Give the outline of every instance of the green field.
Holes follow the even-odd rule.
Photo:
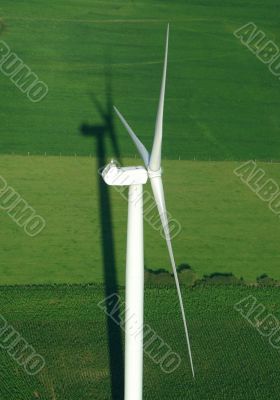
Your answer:
[[[135,150],[127,134],[113,117],[112,104],[118,105],[149,149],[151,145],[160,85],[166,23],[170,21],[171,31],[168,82],[165,113],[164,158],[166,192],[169,211],[182,225],[182,232],[173,240],[177,265],[187,264],[200,276],[215,272],[230,272],[251,280],[264,273],[279,279],[279,255],[278,251],[279,219],[232,173],[240,159],[265,159],[268,163],[262,165],[268,177],[280,182],[279,166],[269,162],[279,158],[279,100],[278,81],[259,60],[234,37],[233,31],[248,21],[248,16],[276,42],[280,27],[274,11],[275,0],[270,0],[265,9],[259,0],[245,5],[231,2],[199,3],[143,1],[136,2],[64,1],[54,2],[28,1],[28,10],[21,1],[10,2],[3,0],[0,12],[6,27],[1,37],[49,87],[49,94],[40,104],[31,103],[6,76],[0,74],[0,125],[0,174],[46,219],[47,227],[40,236],[31,240],[4,212],[0,214],[1,257],[0,274],[2,284],[102,282],[113,274],[113,282],[124,283],[126,213],[126,203],[114,189],[107,189],[97,181],[97,169],[113,156],[124,163],[135,163]],[[150,269],[170,268],[164,241],[158,241],[159,235],[146,223],[145,264]],[[106,207],[102,206],[101,195],[106,196]]]
[[[235,160],[253,158],[267,160],[280,159],[279,116],[280,97],[278,81],[259,60],[234,37],[233,31],[252,20],[269,38],[280,46],[280,30],[276,10],[277,0],[268,0],[265,5],[259,0],[237,3],[231,0],[210,2],[204,1],[133,1],[61,0],[37,1],[1,0],[0,14],[7,25],[2,37],[17,55],[49,86],[49,94],[42,103],[32,104],[4,75],[0,75],[1,143],[0,152],[22,154],[32,153],[75,154],[87,155],[94,152],[93,141],[84,139],[79,133],[81,124],[86,123],[96,126],[104,123],[91,99],[92,93],[105,103],[105,84],[109,79],[111,86],[111,99],[127,117],[149,148],[151,144],[160,85],[166,24],[170,22],[171,28],[168,82],[166,100],[164,156],[170,159],[198,159]],[[134,156],[135,151],[126,134],[117,122],[113,122],[123,156]]]
[[[197,378],[193,380],[188,362],[182,324],[179,315],[176,293],[173,289],[146,289],[146,323],[182,358],[182,362],[174,372],[167,374],[147,355],[144,356],[144,399],[183,400],[187,399],[204,400],[209,399],[226,400],[231,399],[250,400],[277,399],[279,392],[279,352],[269,344],[268,338],[261,336],[234,308],[234,304],[251,294],[266,307],[267,311],[279,318],[279,289],[255,289],[232,287],[197,288],[184,291],[193,349],[193,355]],[[105,297],[102,286],[84,287],[45,287],[0,288],[1,313],[46,360],[46,366],[38,376],[30,377],[2,350],[0,354],[0,366],[1,380],[0,395],[3,400],[19,399],[84,400],[91,399],[100,400],[111,399],[110,387],[109,354],[106,327],[106,316],[97,305]],[[114,400],[123,400],[118,395]],[[119,293],[123,298],[123,289]]]
[[[103,282],[107,273],[107,280],[116,272],[116,282],[124,284],[127,211],[127,200],[113,188],[107,189],[111,210],[100,208],[99,187],[96,160],[85,157],[75,157],[1,156],[0,161],[1,174],[46,221],[46,229],[35,238],[28,237],[23,230],[17,226],[7,213],[1,210],[1,257],[0,274],[2,284],[18,284],[59,282],[64,283]],[[228,272],[252,281],[264,272],[275,278],[280,278],[279,267],[279,239],[280,229],[279,218],[269,210],[268,205],[260,200],[232,171],[240,164],[232,162],[164,161],[164,181],[166,188],[167,205],[172,216],[181,224],[182,230],[173,240],[177,265],[188,264],[200,276],[215,272]],[[145,263],[147,268],[156,269],[170,269],[166,245],[159,232],[145,222]],[[259,164],[265,170],[268,177],[280,182],[280,172],[278,164]],[[110,268],[105,272],[103,248],[106,252],[112,253]],[[172,176],[172,170],[181,170],[179,175]],[[102,219],[111,211],[111,222],[106,218]],[[125,166],[136,161],[126,159]],[[105,226],[105,233],[101,228],[101,221]],[[149,215],[157,216],[156,211]]]

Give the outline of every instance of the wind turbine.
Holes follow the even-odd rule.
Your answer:
[[[185,332],[192,373],[194,378],[194,370],[189,337],[184,308],[172,247],[163,187],[162,183],[161,156],[163,125],[163,116],[167,66],[169,31],[169,24],[167,30],[163,74],[152,150],[150,154],[138,138],[118,109],[113,107],[137,148],[146,166],[128,167],[120,168],[113,162],[106,166],[102,173],[103,178],[107,184],[118,186],[129,186],[127,240],[126,263],[126,301],[125,348],[125,400],[142,400],[143,362],[143,330],[136,337],[131,334],[135,322],[128,318],[128,314],[133,315],[139,326],[143,327],[144,291],[144,264],[143,231],[143,185],[150,179],[153,193],[162,224],[172,267],[176,285]]]

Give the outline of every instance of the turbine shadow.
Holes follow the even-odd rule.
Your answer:
[[[0,17],[0,35],[4,32],[6,27],[5,24],[4,20]]]
[[[98,174],[99,204],[99,210],[102,240],[103,271],[105,288],[105,297],[107,298],[113,294],[118,294],[118,288],[116,270],[115,252],[112,221],[112,212],[110,195],[108,187],[103,180],[100,174]],[[106,104],[105,108],[94,95],[91,95],[92,100],[95,108],[98,112],[102,119],[102,123],[94,125],[84,124],[80,125],[80,133],[85,136],[89,136],[95,138],[95,153],[97,160],[97,170],[99,171],[106,165],[106,138],[110,139],[116,158],[120,159],[120,152],[114,126],[111,79],[111,73],[105,74],[106,80]],[[124,360],[123,353],[122,334],[120,326],[113,321],[108,315],[107,317],[107,331],[108,337],[111,389],[111,395],[113,400],[123,400],[124,394]],[[110,314],[110,299],[106,303],[107,314]],[[119,310],[114,310],[114,318],[119,319]]]

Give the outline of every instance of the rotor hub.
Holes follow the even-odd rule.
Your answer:
[[[159,170],[155,171],[153,171],[149,168],[147,169],[149,178],[152,179],[157,177],[161,177],[162,175],[162,169],[160,168]]]

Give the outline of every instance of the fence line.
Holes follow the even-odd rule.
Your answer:
[[[73,154],[59,152],[58,154],[49,153],[45,152],[39,153],[32,153],[28,151],[27,153],[17,153],[13,152],[9,153],[0,153],[0,157],[3,156],[24,156],[22,157],[28,156],[43,157],[41,156],[48,157],[59,157],[60,159],[63,157],[75,157],[75,159],[78,157],[83,157],[96,158],[98,155],[90,153],[88,155],[84,154],[72,153]],[[233,159],[229,158],[227,159],[223,159],[211,158],[211,156],[206,156],[202,158],[197,157],[197,155],[187,158],[182,158],[180,154],[177,158],[171,158],[163,157],[163,160],[168,161],[186,161],[209,162],[246,162],[251,158],[245,159]],[[256,162],[275,164],[280,164],[280,160],[266,159],[256,159],[252,159]],[[125,155],[124,158],[132,159],[141,160],[140,156],[138,156],[134,153],[135,154]]]

